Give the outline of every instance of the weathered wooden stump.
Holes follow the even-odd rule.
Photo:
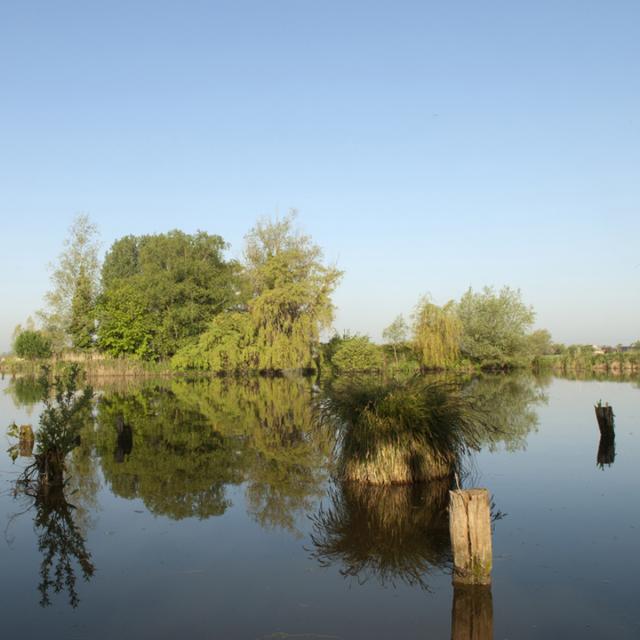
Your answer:
[[[492,551],[490,506],[489,493],[487,489],[471,489],[465,490],[450,491],[449,523],[454,562],[453,583],[460,584],[487,585],[491,583]]]
[[[31,425],[21,425],[19,428],[19,455],[23,457],[29,457],[32,455],[35,442],[35,437]]]
[[[607,404],[603,405],[600,401],[595,407],[595,411],[598,424],[601,435],[612,435],[614,431],[614,417],[613,408]]]
[[[597,455],[597,464],[600,468],[604,468],[604,466],[610,466],[614,463],[616,454],[615,449],[615,436],[613,431],[609,434],[601,434],[599,444]]]
[[[484,585],[454,585],[454,591],[452,613],[451,640],[493,640],[493,612],[491,587]]]

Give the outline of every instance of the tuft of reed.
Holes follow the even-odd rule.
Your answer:
[[[413,378],[407,381],[353,381],[333,390],[324,410],[339,421],[339,453],[337,467],[338,477],[342,480],[378,485],[416,483],[446,478],[459,471],[461,458],[471,450],[479,448],[481,434],[490,429],[485,415],[458,383],[443,381],[428,381],[421,378]]]
[[[340,572],[346,577],[356,578],[361,583],[373,578],[385,585],[401,582],[426,588],[425,576],[435,569],[446,569],[451,561],[447,511],[451,478],[426,484],[386,486],[367,486],[360,483],[347,482],[339,483],[330,494],[331,503],[327,509],[323,508],[311,518],[313,523],[312,542],[314,546],[311,556],[323,566],[340,565]]]

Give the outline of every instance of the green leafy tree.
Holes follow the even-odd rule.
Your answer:
[[[245,308],[215,318],[201,337],[184,347],[173,359],[173,365],[180,369],[206,369],[214,371],[232,371],[247,370],[276,371],[314,368],[318,353],[320,331],[329,326],[333,317],[331,295],[341,276],[341,271],[323,264],[321,249],[312,243],[310,238],[293,230],[294,215],[290,215],[284,219],[273,222],[260,221],[246,237],[244,283],[249,300]]]
[[[84,267],[81,267],[73,296],[71,310],[71,322],[69,328],[72,344],[75,349],[82,350],[88,350],[93,346],[95,329],[95,286]]]
[[[407,323],[402,315],[398,315],[394,321],[387,327],[383,330],[383,339],[392,346],[396,365],[398,362],[398,349],[406,343],[408,328]]]
[[[176,230],[169,233],[136,237],[128,236],[116,241],[107,254],[102,271],[103,296],[98,311],[99,326],[98,335],[101,348],[113,355],[131,353],[140,357],[159,359],[169,357],[202,333],[217,314],[241,306],[239,266],[235,261],[227,261],[223,253],[228,247],[221,237],[201,232],[191,235]]]
[[[97,294],[97,283],[99,271],[98,251],[99,247],[97,226],[92,223],[87,215],[78,215],[72,224],[57,263],[53,268],[51,278],[52,288],[45,296],[47,308],[40,312],[47,332],[52,337],[53,347],[57,350],[74,343],[78,341],[88,346],[87,333],[93,329],[89,325]]]
[[[15,337],[13,347],[14,352],[18,357],[32,360],[42,358],[49,358],[51,355],[51,342],[50,338],[39,331],[35,330],[22,330]]]
[[[453,301],[441,307],[434,304],[426,297],[420,300],[414,313],[413,334],[413,340],[422,368],[427,369],[443,369],[453,366],[459,358],[462,326]]]
[[[457,312],[462,324],[462,333],[461,350],[464,356],[484,367],[501,367],[520,366],[527,363],[530,357],[527,333],[533,323],[535,315],[532,308],[522,302],[520,291],[505,286],[497,294],[493,288],[486,287],[480,292],[475,292],[470,288],[462,297],[457,306]]]
[[[364,336],[353,336],[341,341],[331,361],[333,366],[338,372],[343,373],[364,372],[378,370],[382,368],[382,355],[380,347],[372,343],[368,337]]]

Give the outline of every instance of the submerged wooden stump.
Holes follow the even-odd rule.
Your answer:
[[[484,585],[455,585],[453,601],[451,635],[452,640],[493,640],[493,612],[491,587]]]
[[[595,407],[595,411],[598,424],[601,435],[609,436],[613,434],[614,430],[614,417],[613,408],[607,404],[603,405],[599,402]]]
[[[487,585],[491,583],[492,551],[490,507],[489,493],[487,489],[471,489],[465,490],[450,491],[449,524],[454,563],[453,583],[460,584]]]
[[[23,457],[29,457],[32,455],[35,442],[35,437],[31,425],[21,425],[19,428],[19,454]]]

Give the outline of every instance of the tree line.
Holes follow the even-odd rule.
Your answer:
[[[177,230],[154,234],[124,236],[112,243],[101,262],[98,229],[85,214],[75,218],[64,247],[51,275],[51,288],[45,298],[45,309],[39,313],[40,329],[31,321],[15,329],[14,352],[23,358],[47,358],[64,351],[100,353],[108,357],[167,363],[175,369],[235,373],[251,371],[315,370],[324,363],[338,372],[392,369],[409,371],[466,368],[511,368],[527,366],[541,356],[558,352],[547,330],[533,330],[535,312],[523,302],[520,291],[513,288],[469,290],[458,300],[439,306],[427,297],[420,298],[409,321],[400,315],[383,331],[384,345],[377,345],[364,335],[335,335],[322,345],[321,336],[331,328],[334,315],[332,295],[344,274],[335,266],[325,262],[321,248],[295,227],[295,211],[279,220],[260,220],[246,235],[242,260],[227,258],[229,246],[221,236],[201,231],[191,234]]]

